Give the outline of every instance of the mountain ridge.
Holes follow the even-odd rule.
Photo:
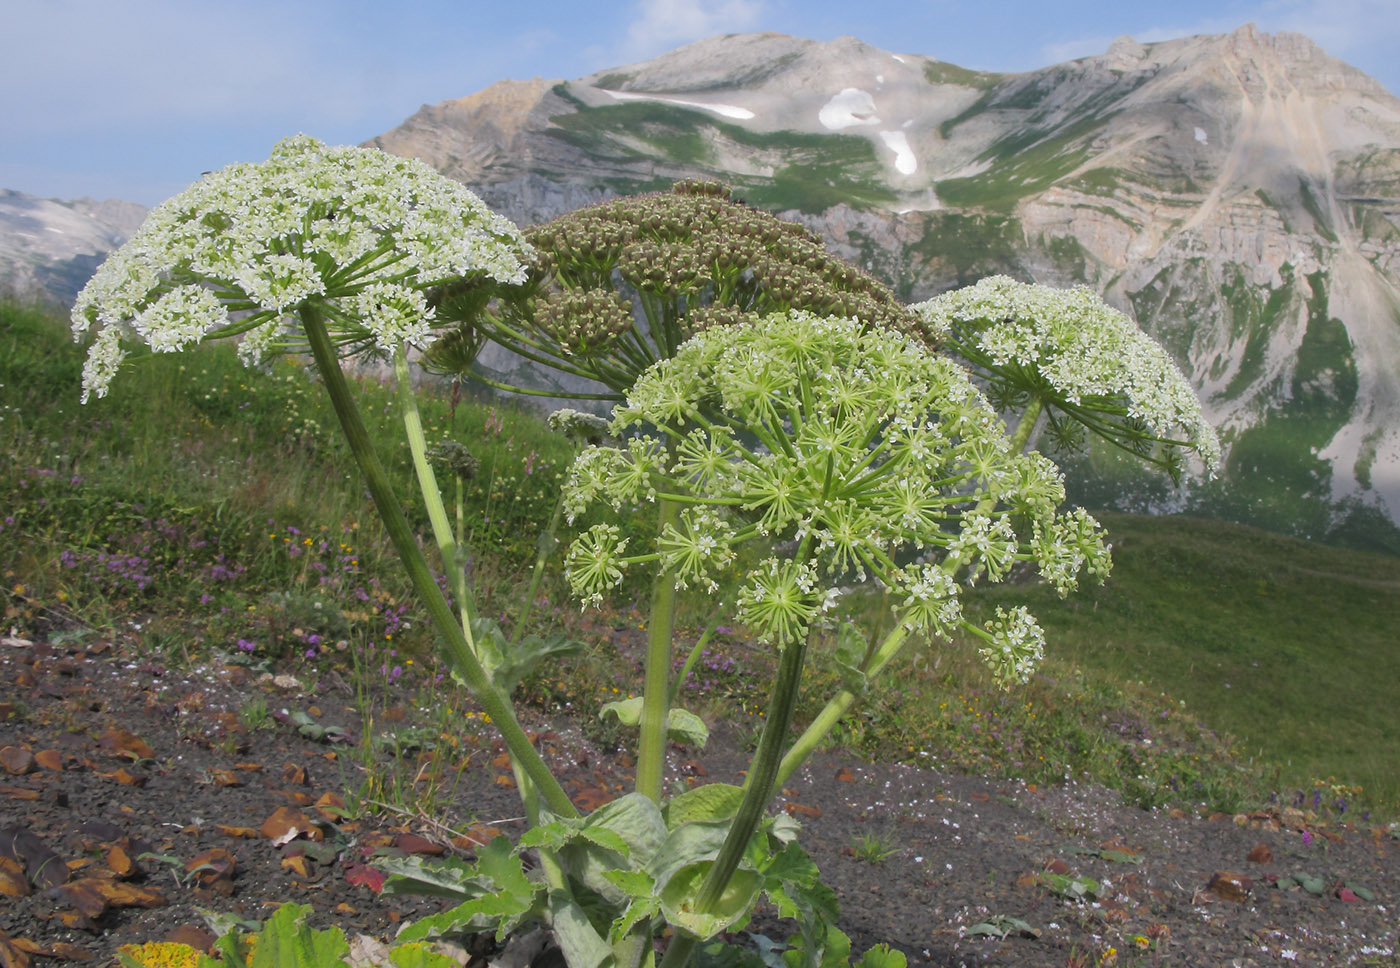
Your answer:
[[[1070,464],[1084,500],[1127,509],[1185,510],[1251,522],[1289,533],[1400,550],[1400,99],[1300,34],[1265,34],[1248,24],[1230,33],[1147,43],[1120,36],[1103,53],[1015,75],[975,71],[926,55],[886,52],[848,36],[825,42],[770,33],[713,36],[654,58],[577,78],[510,80],[423,108],[366,144],[421,159],[472,188],[494,209],[525,225],[618,195],[660,189],[680,178],[719,178],[748,202],[808,225],[839,255],[883,277],[909,303],[997,272],[1056,286],[1088,284],[1159,339],[1191,379],[1229,448],[1226,480],[1172,492],[1097,454]]]

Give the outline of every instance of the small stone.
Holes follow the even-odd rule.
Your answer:
[[[35,756],[28,750],[14,746],[6,746],[0,749],[0,763],[7,772],[13,775],[24,775],[31,772],[35,769]]]
[[[1224,871],[1218,871],[1212,875],[1207,886],[1209,891],[1222,899],[1237,902],[1244,902],[1248,897],[1253,885],[1253,880],[1239,873]]]
[[[1257,864],[1269,864],[1273,863],[1274,857],[1271,849],[1266,844],[1260,843],[1253,848],[1249,853],[1247,857],[1248,861]]]

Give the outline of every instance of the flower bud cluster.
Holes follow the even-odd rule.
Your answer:
[[[1061,441],[1073,441],[1075,424],[1174,472],[1182,451],[1193,451],[1212,477],[1220,464],[1221,447],[1214,431],[1206,421],[1192,387],[1162,348],[1124,315],[1106,304],[1087,286],[1063,291],[995,276],[912,307],[931,330],[990,384],[994,395],[1003,400],[1033,399],[1046,406]]]
[[[684,339],[703,330],[786,310],[855,317],[868,326],[889,328],[923,338],[927,333],[922,320],[870,275],[837,259],[807,229],[742,204],[716,183],[680,182],[671,191],[619,199],[571,212],[526,233],[537,254],[528,299],[501,303],[489,334],[494,341],[539,355],[550,353],[570,372],[595,378],[622,394],[648,362],[669,357]],[[581,290],[619,292],[617,302],[568,305],[568,319],[540,309],[563,293]],[[638,315],[631,333],[618,328],[616,305]],[[593,333],[625,333],[627,338],[601,347]]]
[[[295,313],[308,302],[318,303],[338,343],[352,348],[390,351],[406,343],[422,346],[431,340],[433,315],[420,290],[449,278],[464,277],[511,285],[525,282],[529,248],[514,225],[491,212],[474,194],[420,162],[369,149],[326,146],[312,138],[299,136],[279,142],[266,163],[233,165],[208,175],[154,210],[132,238],[106,260],[76,300],[72,316],[75,339],[99,327],[84,374],[84,397],[103,396],[124,354],[121,340],[139,340],[156,352],[175,352],[206,338],[247,334],[239,355],[251,365],[282,346],[297,345]]]
[[[614,291],[602,289],[575,290],[550,292],[535,303],[535,323],[539,333],[547,337],[567,355],[587,358],[604,351],[615,339],[632,326],[631,307]]]
[[[639,377],[625,405],[615,410],[613,433],[630,436],[627,449],[590,447],[577,458],[565,486],[564,503],[572,519],[600,500],[620,509],[661,495],[682,505],[681,524],[664,530],[654,551],[629,555],[595,528],[570,555],[569,578],[578,596],[593,603],[620,579],[624,564],[658,560],[687,583],[716,588],[745,542],[782,543],[788,551],[738,579],[740,616],[756,635],[783,646],[811,625],[843,583],[873,577],[890,589],[898,622],[943,637],[964,624],[958,593],[969,581],[1002,579],[1016,562],[1033,562],[1061,592],[1071,589],[1081,571],[1104,575],[1109,559],[1098,524],[1081,510],[1058,512],[1064,493],[1058,470],[1042,456],[1014,451],[1002,424],[960,366],[899,333],[865,327],[860,320],[789,311],[702,331]],[[1021,624],[1007,624],[1017,643],[1030,641]],[[1033,654],[1017,644],[1018,663]]]
[[[547,423],[549,428],[578,444],[600,446],[609,439],[609,421],[604,417],[570,408],[563,408],[548,414]]]
[[[479,459],[471,453],[465,445],[453,440],[445,440],[432,445],[428,450],[428,458],[444,467],[463,480],[470,480],[476,477],[480,464]]]

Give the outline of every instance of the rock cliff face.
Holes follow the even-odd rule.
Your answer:
[[[980,74],[929,57],[880,51],[850,37],[822,43],[774,34],[718,36],[648,61],[569,81],[504,82],[466,99],[426,108],[374,144],[425,158],[521,223],[538,222],[606,196],[658,188],[681,176],[722,178],[750,201],[810,225],[839,253],[874,270],[912,301],[997,271],[1054,285],[1091,284],[1161,340],[1192,378],[1231,450],[1225,481],[1188,492],[1166,492],[1095,459],[1088,499],[1138,507],[1184,507],[1261,523],[1296,533],[1400,546],[1400,232],[1400,102],[1370,78],[1296,34],[1265,35],[1248,25],[1232,33],[1144,45],[1122,37],[1104,54],[1019,75]]]
[[[111,200],[100,202],[86,198],[65,202],[43,199],[12,191],[0,190],[0,292],[43,298],[62,305],[69,304],[107,254],[130,236],[144,219],[147,209],[134,203]]]

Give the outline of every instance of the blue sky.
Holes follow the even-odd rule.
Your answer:
[[[425,104],[467,95],[503,78],[574,77],[647,58],[711,34],[772,30],[825,41],[847,34],[893,52],[924,54],[976,69],[1019,72],[1102,51],[1119,34],[1152,41],[1203,33],[1224,33],[1250,21],[1266,31],[1298,30],[1400,93],[1400,0],[1176,0],[1172,4],[1074,0],[930,0],[884,3],[855,0],[636,0],[598,5],[565,0],[484,3],[473,0],[29,0],[0,0],[7,41],[0,63],[0,186],[47,197],[114,197],[154,205],[206,171],[237,161],[260,161],[279,138],[302,131],[333,143],[357,143],[388,130]]]

